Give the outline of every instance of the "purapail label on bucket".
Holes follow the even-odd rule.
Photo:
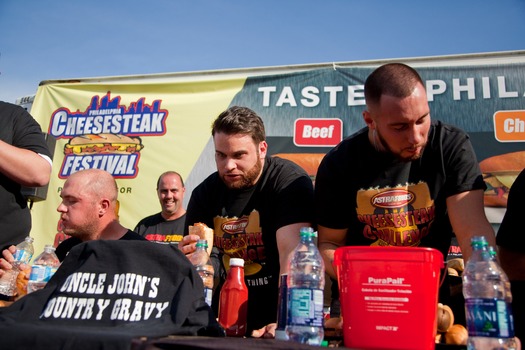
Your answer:
[[[415,350],[434,349],[438,291],[440,270],[443,266],[443,256],[438,250],[428,248],[386,247],[341,247],[336,250],[334,264],[338,274],[344,341],[345,347],[368,349],[392,349]]]

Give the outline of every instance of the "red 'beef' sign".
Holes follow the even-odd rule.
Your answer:
[[[332,119],[313,119],[299,118],[295,120],[294,129],[294,144],[297,146],[322,146],[331,147],[337,145],[342,139],[342,121],[336,118]]]

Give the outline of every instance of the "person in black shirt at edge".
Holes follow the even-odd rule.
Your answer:
[[[39,124],[23,107],[0,101],[0,250],[22,242],[31,230],[31,218],[29,206],[21,191],[21,186],[38,187],[47,185],[49,181],[52,167],[51,154]]]
[[[111,174],[103,170],[95,169],[87,169],[72,174],[66,181],[60,194],[62,201],[56,210],[60,213],[61,224],[63,232],[71,237],[62,242],[56,249],[56,253],[60,261],[64,259],[71,248],[83,242],[93,240],[142,240],[146,241],[144,237],[122,226],[118,220],[117,205],[118,186]],[[12,268],[13,255],[16,249],[14,245],[2,251],[3,257],[0,261],[0,276],[7,270]],[[22,266],[22,270],[26,270],[27,266]]]
[[[525,236],[523,222],[523,214],[525,211],[525,202],[523,199],[525,196],[525,169],[523,169],[512,185],[509,192],[506,212],[497,233],[496,240],[498,247],[498,253],[502,268],[505,270],[511,283],[511,289],[513,298],[512,307],[514,322],[515,333],[518,338],[525,339]]]

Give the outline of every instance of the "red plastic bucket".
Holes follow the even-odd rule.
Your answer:
[[[345,347],[365,349],[377,349],[430,350],[435,348],[438,294],[440,270],[444,267],[443,256],[439,251],[431,248],[405,247],[340,247],[335,251],[334,266],[337,272],[343,321],[343,335]]]

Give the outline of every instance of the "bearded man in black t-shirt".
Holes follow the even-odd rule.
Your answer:
[[[289,256],[299,242],[299,229],[304,226],[310,226],[313,218],[313,188],[312,181],[304,170],[291,161],[277,157],[268,157],[264,126],[261,118],[253,111],[247,108],[234,106],[219,115],[213,124],[212,133],[215,149],[215,158],[218,171],[212,174],[193,190],[187,209],[186,227],[201,222],[214,229],[214,251],[219,254],[213,255],[215,271],[219,273],[223,283],[230,257],[242,257],[245,261],[245,281],[249,291],[248,306],[248,336],[274,336],[277,311],[279,275],[287,272]],[[192,254],[198,235],[186,235],[178,245],[185,254]],[[214,303],[215,311],[220,291],[220,287],[214,291]]]

